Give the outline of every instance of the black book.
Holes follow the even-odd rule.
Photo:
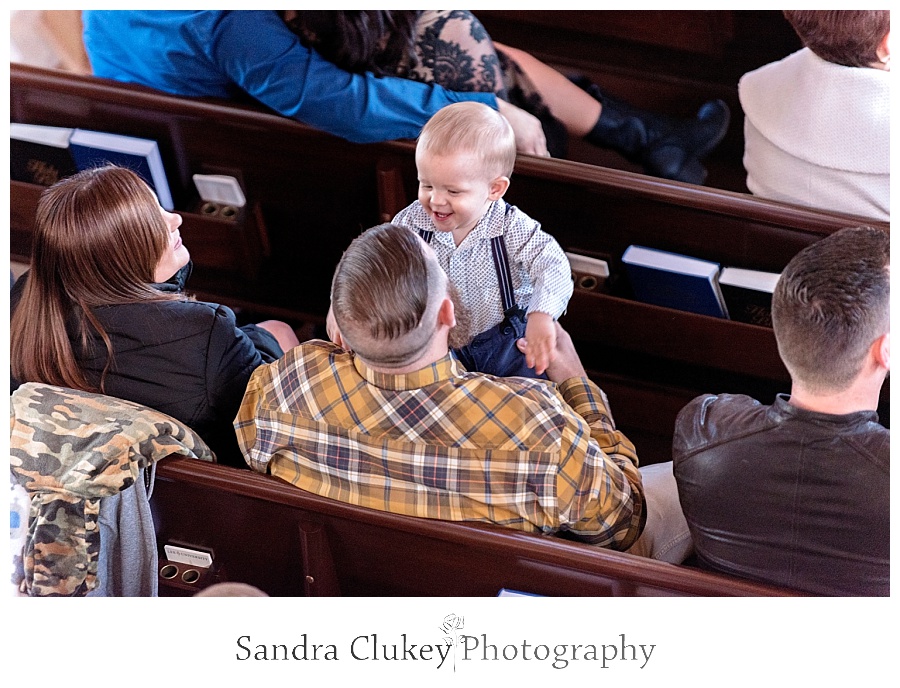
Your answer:
[[[49,186],[78,171],[68,143],[75,129],[69,128],[10,123],[10,134],[11,179],[18,181],[45,186]]]
[[[719,278],[720,288],[725,299],[731,319],[742,322],[767,327],[772,327],[771,309],[772,295],[780,274],[730,267],[722,268]]]

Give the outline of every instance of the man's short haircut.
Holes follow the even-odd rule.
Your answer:
[[[779,279],[773,295],[772,319],[779,352],[792,377],[814,392],[837,392],[846,389],[860,373],[867,353],[874,342],[889,330],[890,250],[888,233],[871,227],[856,227],[842,229],[800,251],[790,262]]]
[[[403,367],[420,357],[431,342],[437,327],[438,308],[447,291],[447,279],[435,258],[426,255],[424,242],[408,228],[387,223],[369,229],[353,240],[338,264],[332,282],[331,299],[334,316],[343,338],[364,361],[380,367],[393,368]]]
[[[783,10],[784,15],[796,32],[803,44],[824,60],[851,67],[868,67],[879,60],[877,50],[881,42],[890,29],[890,10]]]
[[[509,122],[497,111],[482,103],[468,101],[455,103],[440,109],[425,125],[418,138],[417,150],[440,155],[471,153],[480,157],[485,174],[492,179],[501,176],[511,177],[516,159],[515,134]]]

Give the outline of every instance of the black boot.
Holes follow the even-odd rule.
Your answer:
[[[728,128],[730,113],[728,106],[720,100],[708,101],[702,105],[694,119],[679,119],[642,110],[602,92],[597,85],[580,76],[572,80],[602,104],[601,115],[594,128],[585,138],[593,144],[615,150],[631,161],[641,164],[649,175],[702,185],[708,172],[700,162],[723,138]]]

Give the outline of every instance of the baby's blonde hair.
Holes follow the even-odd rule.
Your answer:
[[[471,101],[453,103],[441,109],[426,123],[418,138],[417,150],[440,155],[455,154],[466,152],[479,156],[489,177],[511,176],[516,158],[516,148],[514,131],[506,118],[497,111],[482,103]]]

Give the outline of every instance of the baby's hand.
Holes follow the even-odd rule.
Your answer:
[[[526,327],[524,352],[526,356],[526,364],[530,367],[535,369],[537,375],[543,374],[556,356],[556,329],[553,318],[549,314],[538,312],[528,314]]]

